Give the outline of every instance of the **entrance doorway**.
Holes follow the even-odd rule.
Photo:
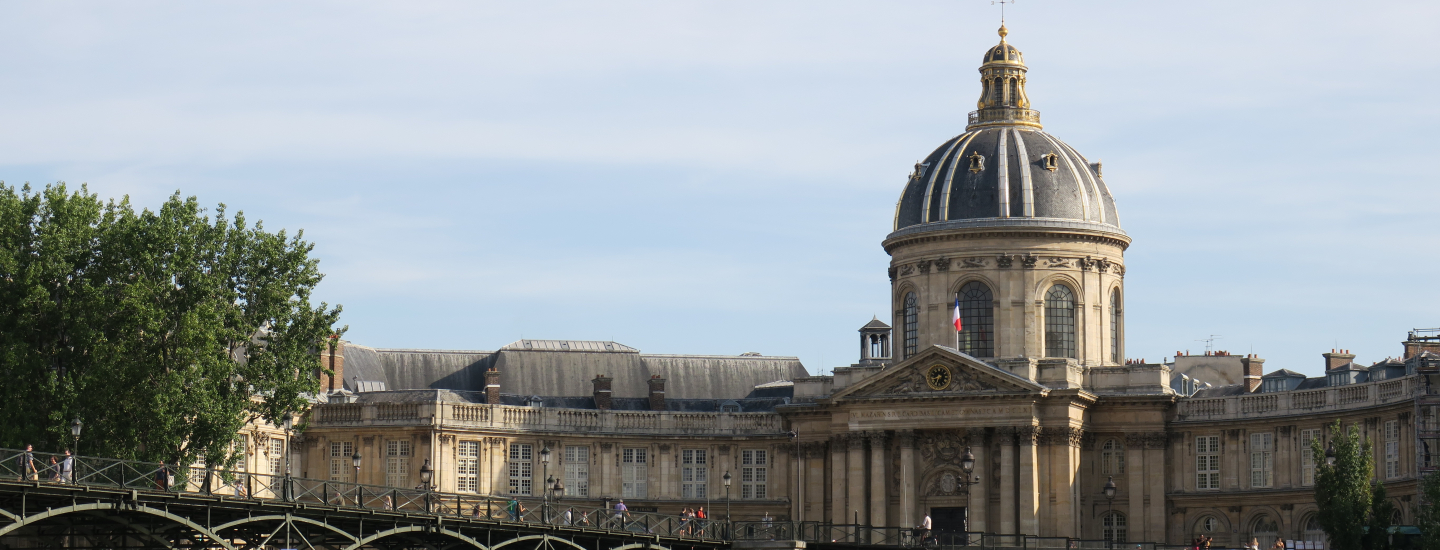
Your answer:
[[[965,507],[932,507],[930,513],[932,520],[934,530],[938,533],[964,533],[967,529],[967,516]]]

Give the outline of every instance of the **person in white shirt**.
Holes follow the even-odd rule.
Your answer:
[[[925,541],[930,535],[932,528],[932,518],[927,514],[924,515],[921,523],[918,529],[918,535],[919,543],[923,546]]]

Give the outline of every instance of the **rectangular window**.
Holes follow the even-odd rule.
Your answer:
[[[1196,438],[1196,466],[1197,478],[1196,487],[1200,490],[1214,490],[1219,489],[1220,469],[1218,436],[1201,436]]]
[[[1272,486],[1273,478],[1273,460],[1274,456],[1273,441],[1273,433],[1251,433],[1250,438],[1251,472],[1251,488],[1266,488]]]
[[[647,449],[641,448],[628,448],[622,450],[622,498],[646,498],[647,494],[648,470],[647,465]]]
[[[741,499],[767,499],[767,469],[768,465],[767,458],[767,451],[761,450],[741,450]]]
[[[683,449],[682,453],[681,476],[681,492],[682,498],[705,499],[708,479],[708,467],[706,451],[702,449]]]
[[[387,445],[386,468],[386,485],[392,487],[409,487],[409,458],[411,454],[411,442],[407,440],[388,440]]]
[[[1320,439],[1320,429],[1302,429],[1300,433],[1301,449],[1302,485],[1306,486],[1310,486],[1314,485],[1315,479],[1315,464],[1313,451],[1311,446],[1313,441]]]
[[[1385,470],[1386,479],[1393,479],[1399,477],[1400,473],[1399,468],[1399,428],[1398,421],[1393,420],[1385,422],[1384,428],[1385,442]]]
[[[509,495],[532,495],[533,446],[529,444],[511,444],[509,450]]]
[[[352,457],[353,451],[353,442],[330,442],[329,457],[329,480],[339,482],[350,482],[351,474],[353,467]]]
[[[565,448],[565,497],[590,497],[590,447],[573,445]]]
[[[478,492],[478,470],[480,442],[476,441],[459,441],[457,449],[456,480],[456,490],[460,492]]]
[[[280,438],[271,438],[267,455],[270,467],[270,473],[274,476],[282,476],[284,463],[283,455],[284,451],[284,440]]]

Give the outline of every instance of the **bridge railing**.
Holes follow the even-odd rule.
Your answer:
[[[98,457],[71,457],[61,454],[0,449],[0,479],[25,482],[67,484],[172,493],[185,492],[251,500],[328,505],[337,507],[416,512],[499,521],[597,529],[718,541],[729,534],[723,522],[646,512],[616,511],[612,508],[572,506],[559,499],[543,499],[440,492],[416,488],[400,488],[192,466],[182,466]]]

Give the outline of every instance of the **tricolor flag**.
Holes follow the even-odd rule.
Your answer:
[[[957,296],[955,304],[953,316],[953,323],[957,332],[963,331],[962,324],[960,301]]]

